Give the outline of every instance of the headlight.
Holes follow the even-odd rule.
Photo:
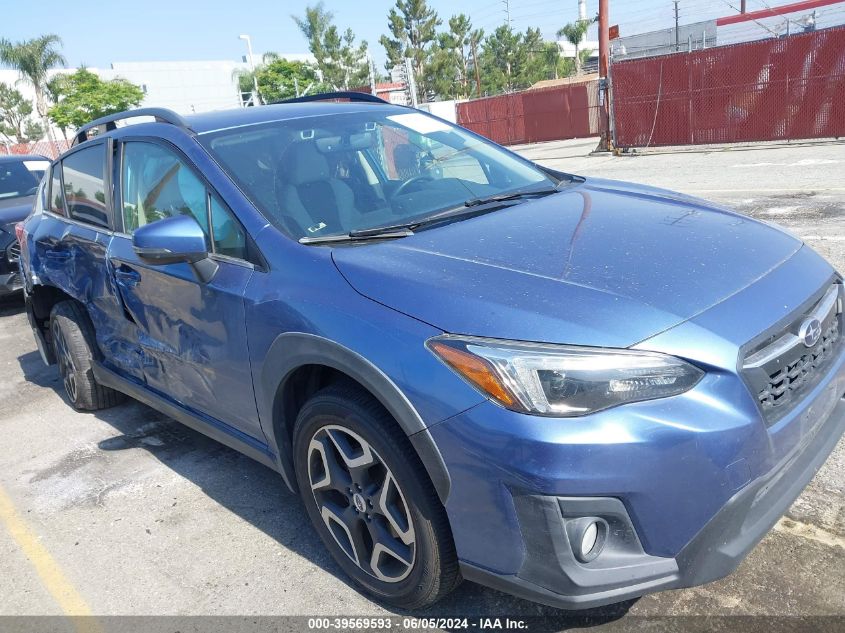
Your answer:
[[[453,370],[484,394],[508,409],[531,414],[554,417],[570,417],[581,416],[622,404],[677,395],[691,389],[705,373],[681,359],[657,353],[504,341],[492,339],[446,335],[430,339],[426,346]]]

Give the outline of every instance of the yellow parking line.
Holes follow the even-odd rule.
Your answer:
[[[85,601],[62,572],[58,564],[43,545],[39,542],[38,538],[21,517],[2,486],[0,486],[0,520],[35,569],[43,585],[66,614],[70,616],[90,616],[92,612]],[[85,628],[90,630],[90,621]]]

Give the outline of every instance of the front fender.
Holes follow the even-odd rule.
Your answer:
[[[396,384],[375,365],[359,354],[333,341],[313,334],[294,332],[288,332],[278,336],[270,346],[260,376],[260,396],[262,410],[275,413],[277,396],[296,369],[308,365],[321,365],[333,368],[351,377],[370,392],[394,418],[409,438],[431,479],[441,501],[445,504],[452,484],[443,459],[421,417],[412,404]],[[281,422],[273,424],[272,433],[286,483],[293,489],[294,476],[292,462],[292,447],[290,443],[290,421],[281,416],[273,415],[273,419]]]

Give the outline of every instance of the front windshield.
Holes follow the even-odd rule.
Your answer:
[[[296,239],[339,235],[386,226],[411,223],[480,198],[553,187],[557,182],[536,167],[452,125],[414,110],[376,110],[310,117],[247,126],[200,135],[203,144],[272,223]]]
[[[48,163],[47,161],[14,160],[0,162],[0,199],[19,197],[33,195]]]

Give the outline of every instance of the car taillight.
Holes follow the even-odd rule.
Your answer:
[[[15,225],[15,232],[17,240],[19,244],[19,260],[22,264],[24,255],[28,253],[27,248],[26,240],[27,234],[25,228],[24,222],[20,222]]]

